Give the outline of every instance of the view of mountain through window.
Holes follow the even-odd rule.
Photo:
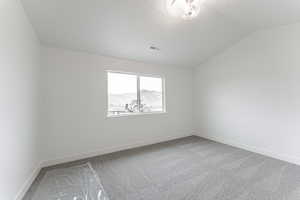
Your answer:
[[[114,72],[108,72],[108,116],[127,114],[143,113],[147,113],[164,112],[163,79],[159,77],[145,76],[139,76],[139,75]]]

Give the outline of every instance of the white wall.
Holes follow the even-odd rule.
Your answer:
[[[133,146],[165,140],[172,138],[184,136],[192,133],[192,69],[180,69],[173,67],[157,66],[119,59],[88,54],[86,53],[44,47],[42,50],[42,78],[43,82],[42,89],[42,121],[43,132],[45,136],[44,153],[44,158],[51,162],[45,162],[48,164],[75,159],[89,155],[93,152],[96,154],[104,152],[108,152]],[[167,113],[161,114],[112,118],[106,118],[107,87],[105,70],[115,70],[163,75],[166,77],[166,89]]]
[[[21,197],[26,182],[31,176],[39,162],[39,157],[37,148],[38,138],[36,127],[36,85],[39,61],[39,43],[32,28],[25,15],[23,9],[18,0],[1,0],[0,3],[0,139],[0,199],[7,200],[14,199],[18,193]]]
[[[195,105],[197,108],[195,113],[196,119],[197,131],[199,135],[259,152],[300,164],[300,64],[300,24],[293,24],[295,25],[284,26],[261,31],[252,34],[221,54],[213,58],[208,62],[198,68],[195,76],[196,86],[196,96]]]

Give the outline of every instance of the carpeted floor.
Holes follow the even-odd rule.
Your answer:
[[[68,167],[90,162],[92,167],[96,172],[100,179],[106,192],[111,200],[300,200],[300,166],[291,164],[208,140],[193,136],[168,142],[105,155],[43,169],[23,200],[32,200],[32,195],[36,193],[46,172],[55,169]],[[50,197],[46,200],[52,200]]]

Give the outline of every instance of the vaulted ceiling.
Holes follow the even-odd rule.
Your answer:
[[[256,30],[267,27],[293,23],[300,21],[300,0],[205,0],[198,17],[192,20],[184,20],[170,16],[165,9],[165,0],[41,0],[21,0],[26,11],[42,43],[51,46],[83,51],[104,55],[130,59],[147,62],[185,67],[195,67],[212,56],[220,52],[246,35]],[[159,51],[149,50],[150,45],[158,47]]]

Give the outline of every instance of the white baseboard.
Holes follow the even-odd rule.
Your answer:
[[[41,162],[32,172],[20,189],[15,198],[15,200],[22,200],[28,190],[38,175],[41,169]]]
[[[228,140],[211,136],[207,135],[194,134],[194,135],[205,138],[211,140],[228,145],[239,148],[244,149],[248,151],[256,153],[270,157],[287,162],[298,165],[300,165],[300,158],[298,157],[282,154],[277,153],[270,151],[267,149],[258,148],[253,146],[242,144],[232,140]]]
[[[108,148],[98,149],[100,150],[90,152],[86,152],[81,154],[77,154],[69,156],[54,159],[48,160],[43,161],[41,165],[42,167],[46,167],[55,165],[63,163],[70,162],[95,156],[111,153],[115,152],[134,148],[149,145],[167,141],[185,137],[193,135],[191,134],[181,134],[181,135],[158,137],[154,139],[148,140],[144,140],[129,144]]]

